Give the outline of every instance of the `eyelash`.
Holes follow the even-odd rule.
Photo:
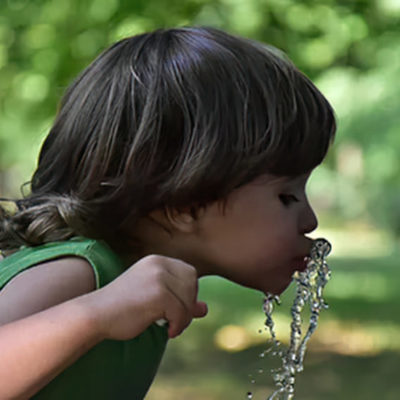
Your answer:
[[[286,206],[288,206],[292,203],[300,202],[299,201],[299,199],[295,196],[291,194],[280,194],[279,197],[280,201]]]

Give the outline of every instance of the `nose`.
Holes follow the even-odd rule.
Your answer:
[[[318,220],[315,213],[313,209],[307,200],[303,211],[301,215],[300,222],[300,230],[302,234],[306,234],[311,232],[315,230],[317,228],[318,224]]]

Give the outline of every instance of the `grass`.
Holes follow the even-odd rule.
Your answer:
[[[325,292],[330,308],[321,314],[319,326],[308,347],[305,360],[305,369],[296,379],[296,400],[343,400],[394,400],[400,398],[400,385],[397,371],[400,364],[400,292],[398,288],[400,281],[399,249],[376,257],[355,257],[345,252],[332,257],[329,261],[333,274]],[[267,333],[259,333],[264,321],[261,309],[262,295],[217,278],[207,278],[200,283],[200,297],[208,302],[210,311],[207,318],[193,322],[182,336],[170,342],[158,375],[148,395],[147,400],[191,399],[196,400],[245,399],[248,390],[254,394],[253,399],[266,399],[273,389],[269,370],[274,366],[271,357],[260,358],[259,354],[266,348]],[[289,328],[289,310],[293,297],[293,290],[289,288],[282,298],[282,306],[274,311],[278,326],[278,337],[286,341]],[[255,379],[256,383],[252,384],[250,379]]]

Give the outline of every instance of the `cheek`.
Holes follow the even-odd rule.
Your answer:
[[[273,273],[278,273],[282,269],[286,269],[298,244],[298,237],[293,229],[289,229],[289,227],[283,225],[279,227],[270,228],[261,235],[251,237],[245,248],[243,240],[241,261],[245,262],[249,268],[247,270],[253,277],[269,275]]]
[[[251,231],[249,237],[249,244],[263,250],[269,254],[278,254],[288,246],[293,245],[297,237],[297,233],[296,224],[290,219],[286,218],[276,218],[266,225],[259,222],[251,227]]]
[[[295,225],[291,219],[283,218],[278,214],[278,218],[270,215],[260,216],[243,221],[235,226],[221,238],[231,249],[234,254],[242,256],[239,258],[248,257],[249,261],[253,259],[266,258],[279,254],[292,244],[293,245],[296,238],[296,230]]]

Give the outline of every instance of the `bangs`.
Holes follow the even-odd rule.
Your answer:
[[[295,176],[309,172],[321,163],[325,157],[333,141],[336,129],[336,123],[333,109],[325,98],[307,77],[298,72],[293,82],[293,88],[290,92],[291,96],[285,96],[285,92],[280,92],[281,100],[280,105],[277,109],[279,122],[276,123],[277,133],[267,135],[260,150],[264,157],[260,167],[264,164],[265,171],[279,176]]]
[[[230,191],[264,173],[280,176],[296,176],[310,171],[322,162],[333,139],[336,127],[333,109],[325,98],[309,79],[299,71],[285,55],[274,48],[250,40],[239,38],[211,28],[183,28],[160,33],[157,37],[161,62],[158,85],[147,95],[155,105],[151,118],[156,115],[160,116],[156,131],[152,132],[153,137],[157,137],[157,144],[149,148],[150,160],[157,160],[154,166],[154,189],[149,197],[158,198],[156,206],[184,206],[190,204],[206,203],[226,197]],[[141,77],[142,82],[146,81],[145,77]]]
[[[201,193],[214,193],[214,198],[225,197],[232,188],[245,184],[259,175],[266,173],[282,176],[296,176],[309,172],[322,162],[334,138],[336,127],[334,111],[325,97],[307,77],[299,71],[285,55],[275,48],[252,41],[225,35],[218,31],[214,32],[221,47],[197,62],[198,87],[202,88],[204,96],[198,97],[195,105],[187,107],[193,123],[182,136],[191,136],[199,128],[199,137],[209,136],[206,142],[214,144],[208,148],[203,161],[206,168],[202,177],[194,186],[201,188],[194,196],[202,196]],[[192,85],[197,79],[191,79]]]

